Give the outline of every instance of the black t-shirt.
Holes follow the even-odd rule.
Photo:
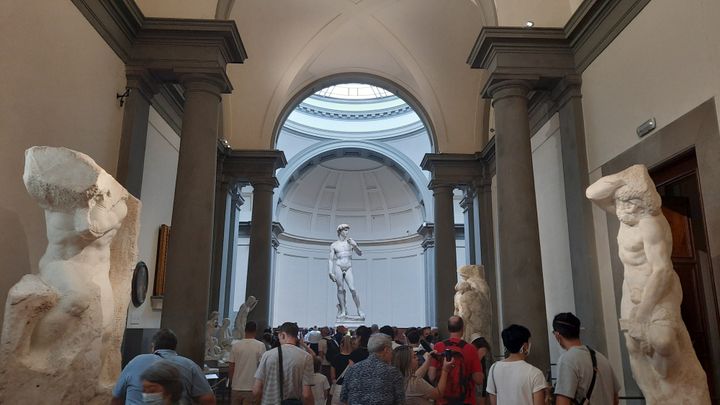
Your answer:
[[[361,361],[366,359],[369,355],[368,349],[364,347],[357,347],[349,356],[353,363],[357,363]]]
[[[338,353],[340,354],[336,355],[331,364],[335,369],[336,374],[336,378],[340,376],[345,369],[349,364],[351,354],[344,354]]]

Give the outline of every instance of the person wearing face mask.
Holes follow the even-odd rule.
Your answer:
[[[617,405],[619,401],[618,394],[620,387],[618,380],[605,356],[596,352],[587,345],[583,345],[580,339],[580,320],[570,312],[557,314],[554,318],[552,325],[554,335],[558,343],[566,352],[559,357],[557,367],[558,373],[555,391],[557,405],[569,405],[577,403]]]
[[[178,342],[177,337],[172,330],[163,327],[152,337],[152,353],[140,354],[131,360],[122,371],[112,392],[111,405],[138,405],[143,404],[142,397],[143,387],[141,377],[142,373],[157,362],[166,360],[175,365],[179,373],[183,396],[188,402],[192,400],[201,405],[216,405],[216,400],[213,392],[201,368],[191,360],[180,355],[175,351]]]
[[[161,360],[154,363],[141,374],[142,386],[143,386],[142,399],[143,404],[150,405],[190,405],[187,401],[182,398],[183,386],[180,378],[180,374],[175,365],[171,362],[167,360]]]
[[[525,360],[531,351],[530,332],[526,327],[513,324],[504,329],[501,334],[503,343],[509,354],[507,358],[492,365],[488,374],[487,391],[490,395],[491,405],[543,405],[545,402],[547,386],[543,373],[537,368],[529,364]]]

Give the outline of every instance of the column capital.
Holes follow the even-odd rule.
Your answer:
[[[492,99],[493,106],[499,100],[510,97],[518,97],[527,99],[530,92],[534,88],[532,81],[519,79],[511,79],[499,81],[491,85],[487,89],[487,93]]]
[[[272,176],[273,177],[261,177],[253,178],[249,179],[249,181],[254,190],[259,191],[271,191],[278,187],[279,183],[276,177]]]
[[[186,97],[188,93],[197,92],[205,92],[217,97],[218,101],[221,100],[221,95],[224,91],[226,86],[225,80],[213,74],[191,72],[179,74],[179,80],[185,91]]]
[[[136,91],[149,102],[151,101],[154,95],[160,91],[160,84],[151,74],[147,69],[137,67],[127,66],[126,71],[127,87],[132,91]]]
[[[418,228],[417,233],[423,237],[421,244],[423,251],[434,247],[435,243],[434,238],[434,224],[425,222]]]
[[[237,181],[245,181],[251,183],[254,187],[258,184],[263,184],[273,185],[273,188],[279,186],[275,175],[275,171],[286,166],[287,162],[284,153],[278,150],[230,150],[225,152],[225,158],[223,164],[223,175],[229,176]]]
[[[442,153],[427,153],[423,158],[421,165],[422,168],[431,172],[432,178],[428,186],[429,190],[439,187],[458,187],[471,184],[474,179],[482,174],[482,166],[481,157],[478,153],[470,154]]]
[[[277,249],[279,245],[279,241],[278,238],[280,234],[284,233],[284,228],[281,224],[280,222],[273,221],[272,223],[271,232],[272,236],[271,241],[271,243],[274,249]]]

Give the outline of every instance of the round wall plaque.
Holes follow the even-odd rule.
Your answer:
[[[132,285],[131,296],[132,302],[135,307],[138,307],[144,303],[146,297],[148,285],[148,270],[146,264],[140,260],[135,267],[132,279]]]

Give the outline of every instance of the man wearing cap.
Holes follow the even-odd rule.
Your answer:
[[[555,391],[557,405],[570,405],[574,403],[584,403],[585,399],[590,404],[618,404],[619,383],[606,357],[583,344],[580,339],[580,320],[570,312],[557,314],[552,322],[553,333],[558,343],[566,352],[561,355],[558,360],[558,373]]]

